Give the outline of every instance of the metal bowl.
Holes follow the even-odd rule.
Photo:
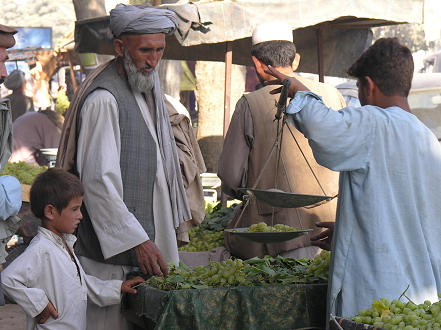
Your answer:
[[[237,228],[225,229],[224,231],[247,239],[255,242],[264,243],[276,243],[285,241],[293,239],[301,236],[307,233],[312,231],[312,229],[302,229],[294,231],[282,232],[249,232],[249,227],[245,227],[243,228]]]

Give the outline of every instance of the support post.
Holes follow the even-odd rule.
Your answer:
[[[70,69],[70,74],[72,82],[74,93],[77,91],[78,85],[75,76],[74,68],[72,63],[72,59],[70,54],[68,50],[67,54],[69,67]]]
[[[232,42],[226,41],[225,64],[225,74],[224,97],[224,118],[223,133],[223,137],[225,138],[230,122],[230,114],[231,92],[231,87],[232,65]],[[225,207],[227,204],[227,196],[221,191],[221,202]]]
[[[324,67],[323,58],[322,39],[322,28],[321,30],[320,26],[316,32],[317,42],[317,55],[318,67],[319,81],[323,83],[324,81]]]
[[[230,115],[231,87],[232,65],[232,42],[226,42],[225,65],[225,74],[224,97],[224,117],[223,136],[225,137],[229,126],[230,120]]]

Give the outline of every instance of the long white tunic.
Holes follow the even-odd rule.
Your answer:
[[[333,243],[328,296],[329,312],[346,317],[355,315],[360,309],[368,308],[374,299],[382,297],[397,299],[410,283],[408,296],[418,304],[426,300],[437,301],[437,293],[441,291],[441,147],[433,133],[413,115],[397,107],[381,108],[373,106],[349,107],[336,111],[329,109],[312,92],[298,92],[286,111],[291,114],[297,127],[308,139],[318,163],[335,171],[340,171],[339,200]]]
[[[38,234],[31,242],[28,248],[1,273],[2,287],[6,294],[24,309],[27,315],[27,329],[75,329],[82,330],[86,329],[86,315],[87,299],[101,306],[111,305],[120,303],[122,280],[102,281],[95,277],[85,274],[78,260],[74,254],[78,269],[65,248],[61,238],[45,228],[39,228]],[[53,304],[59,315],[57,319],[50,317],[45,324],[36,324],[34,317],[40,314],[47,305],[49,301]],[[72,252],[76,236],[65,234],[65,240]]]
[[[101,89],[93,92],[87,97],[81,111],[81,127],[78,141],[77,160],[77,167],[85,189],[84,202],[87,208],[100,244],[104,258],[108,258],[132,248],[150,239],[147,234],[133,214],[128,210],[123,200],[123,189],[120,165],[120,153],[121,149],[118,107],[114,96],[106,90]],[[157,176],[154,184],[153,203],[153,209],[155,229],[155,243],[159,248],[166,262],[179,263],[176,238],[171,208],[170,198],[160,151],[157,146]],[[135,97],[147,126],[157,145],[157,133],[146,102],[140,93],[134,92]]]

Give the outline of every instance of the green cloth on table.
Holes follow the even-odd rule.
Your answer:
[[[156,322],[156,329],[287,329],[310,327],[325,327],[326,319],[326,302],[327,284],[293,284],[282,286],[241,287],[164,291],[144,285],[137,288],[138,294],[128,296],[125,307],[139,316],[149,318]]]

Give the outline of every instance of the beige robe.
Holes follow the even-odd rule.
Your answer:
[[[192,219],[183,223],[176,229],[178,241],[185,242],[189,242],[188,232],[191,228],[200,224],[203,220],[205,216],[205,206],[203,189],[200,174],[206,171],[205,164],[198,144],[194,134],[190,120],[186,115],[179,113],[169,96],[165,95],[164,100],[168,113],[176,144],[184,186],[190,207]]]
[[[276,110],[275,104],[279,96],[268,94],[275,87],[269,86],[245,95],[238,102],[224,144],[223,150],[219,162],[218,176],[222,179],[222,190],[233,198],[242,198],[239,188],[252,188],[255,184],[276,138],[276,123],[274,117]],[[317,195],[323,195],[323,192],[313,175],[289,131],[285,127],[282,144],[282,156],[286,169],[286,175],[281,163],[278,172],[278,181],[275,185],[276,161],[276,155],[274,154],[256,188],[261,189],[277,188],[289,192]],[[241,209],[235,213],[229,227],[246,227],[259,222],[265,222],[269,225],[281,223],[300,228],[314,228],[313,235],[321,231],[313,226],[319,221],[335,221],[335,214],[337,202],[335,198],[333,201],[311,209],[303,208],[296,209],[284,208],[276,208],[274,220],[272,214],[272,207],[252,199],[239,220]],[[249,258],[254,256],[275,255],[300,248],[310,246],[310,235],[306,235],[297,239],[278,244],[264,244],[256,243],[225,233],[225,244],[232,254],[244,258]],[[292,124],[288,124],[324,190],[327,196],[335,196],[338,192],[338,173],[329,170],[317,164],[307,141],[301,133],[294,128]],[[304,78],[298,77],[304,85],[323,97],[325,103],[336,110],[345,106],[344,99],[334,87]]]

